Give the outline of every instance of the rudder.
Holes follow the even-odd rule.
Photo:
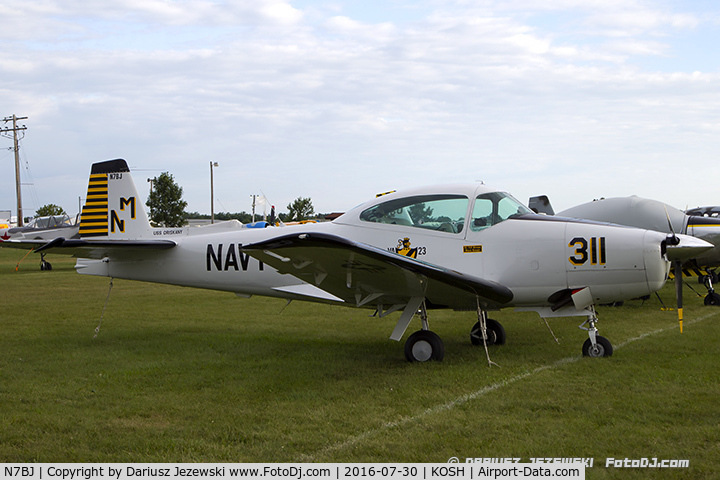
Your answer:
[[[128,167],[126,161],[122,159],[116,159],[93,164],[89,180],[86,201],[81,211],[79,233],[82,238],[101,237],[119,239],[131,239],[146,238],[151,236],[151,227]]]

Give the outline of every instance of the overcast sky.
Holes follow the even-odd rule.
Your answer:
[[[311,197],[318,212],[344,211],[384,191],[428,184],[481,181],[509,192],[525,203],[530,195],[549,194],[556,211],[597,198],[635,194],[664,201],[680,208],[720,204],[720,54],[720,3],[709,0],[241,0],[0,0],[0,119],[13,115],[28,117],[21,148],[26,216],[45,203],[57,203],[74,215],[85,192],[92,162],[124,157],[132,169],[143,201],[148,197],[148,179],[167,170],[183,188],[189,211],[210,212],[210,162],[220,163],[215,170],[215,211],[251,211],[251,195],[264,193],[280,212],[297,196]],[[15,209],[14,165],[11,139],[0,138],[0,209]]]

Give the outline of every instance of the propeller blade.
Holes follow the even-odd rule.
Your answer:
[[[666,204],[664,207],[666,216],[668,223],[669,229],[673,236],[674,238],[676,235],[676,231],[675,233],[667,208]]]

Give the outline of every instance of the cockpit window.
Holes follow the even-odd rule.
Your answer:
[[[480,195],[476,198],[472,214],[471,231],[479,231],[506,220],[512,218],[522,215],[532,213],[532,211],[508,194],[503,192],[494,192]]]
[[[378,223],[403,225],[452,233],[460,233],[464,226],[468,203],[468,198],[461,195],[424,195],[390,200],[363,211],[359,216],[362,221]]]
[[[64,226],[68,226],[72,225],[72,222],[68,215],[59,215],[39,217],[35,217],[26,227],[33,228],[55,228]]]

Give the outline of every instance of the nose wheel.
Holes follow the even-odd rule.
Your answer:
[[[588,357],[610,357],[613,353],[613,348],[610,342],[604,337],[597,335],[598,330],[596,326],[597,318],[594,308],[591,307],[590,313],[586,321],[578,327],[587,331],[589,337],[584,343],[582,349],[582,355]],[[584,327],[587,323],[590,327]]]
[[[707,294],[704,300],[704,305],[709,306],[720,306],[720,294],[714,291],[714,284],[718,284],[718,274],[713,271],[707,275],[702,278],[704,284],[707,289]]]
[[[589,338],[585,341],[582,348],[582,352],[583,356],[590,357],[604,357],[611,356],[613,352],[613,348],[610,342],[604,337],[598,335],[597,334],[595,338],[596,342],[594,346]]]

